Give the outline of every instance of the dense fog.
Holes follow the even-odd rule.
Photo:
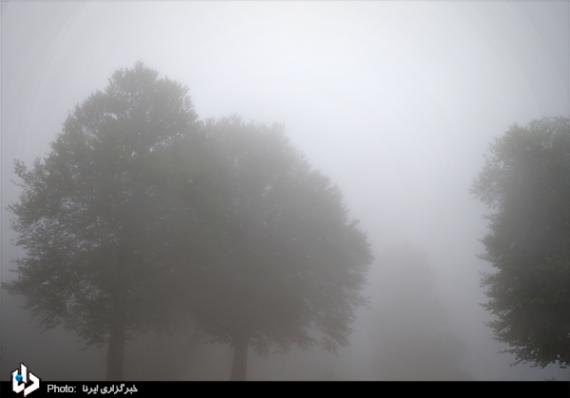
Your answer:
[[[342,194],[348,218],[356,219],[373,255],[361,291],[367,303],[357,306],[347,343],[330,352],[319,345],[249,349],[247,380],[569,380],[568,369],[552,363],[544,367],[517,361],[506,343],[498,341],[488,323],[494,318],[482,305],[487,301],[481,278],[492,266],[481,257],[485,251],[482,240],[488,230],[487,207],[471,193],[473,184],[483,167],[491,144],[514,124],[523,125],[544,117],[569,117],[570,6],[568,2],[438,2],[185,2],[2,2],[2,75],[1,166],[2,208],[1,279],[5,284],[17,279],[15,260],[26,254],[19,246],[8,206],[19,201],[21,191],[14,167],[16,159],[31,167],[36,158],[46,158],[70,114],[96,90],[103,90],[116,69],[133,68],[137,62],[186,87],[199,121],[237,115],[247,123],[279,124],[291,143],[313,168],[329,178]],[[24,305],[27,297],[1,289],[0,374],[7,375],[23,361],[45,380],[104,380],[106,345],[89,345],[62,323],[46,330]],[[233,352],[227,341],[216,341],[190,317],[171,330],[144,330],[133,334],[125,347],[124,378],[136,380],[228,380]]]

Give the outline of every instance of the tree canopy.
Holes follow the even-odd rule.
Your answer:
[[[339,189],[313,167],[288,141],[281,127],[246,123],[235,117],[199,122],[184,86],[163,77],[139,63],[133,68],[115,72],[105,90],[96,92],[70,114],[47,156],[29,168],[19,162],[16,167],[23,191],[19,202],[11,206],[19,243],[26,252],[18,261],[18,279],[8,287],[27,296],[28,305],[48,327],[61,323],[76,332],[88,344],[108,344],[107,378],[122,378],[125,344],[133,333],[170,324],[182,327],[176,320],[190,318],[215,339],[232,344],[235,349],[232,378],[245,379],[248,346],[264,351],[273,345],[284,349],[293,343],[305,347],[319,342],[329,350],[347,342],[355,307],[364,301],[359,292],[372,257],[366,239],[355,221],[350,220]]]
[[[308,162],[297,152],[286,138],[280,126],[265,126],[245,123],[234,117],[206,123],[205,130],[215,158],[220,159],[220,175],[216,180],[223,214],[218,217],[220,230],[215,256],[198,278],[205,288],[195,312],[204,328],[219,340],[231,343],[235,351],[233,370],[233,379],[245,379],[247,350],[248,345],[265,352],[272,344],[285,350],[291,343],[304,347],[319,343],[332,350],[337,344],[346,344],[354,308],[363,301],[359,292],[371,257],[366,239],[355,223],[350,221],[339,191],[326,177],[310,167]]]
[[[502,137],[497,139],[491,147],[490,155],[474,186],[474,192],[490,209],[490,230],[483,241],[486,251],[485,258],[494,266],[495,272],[487,275],[484,281],[489,299],[487,307],[496,317],[491,324],[498,338],[508,344],[518,361],[528,361],[544,366],[553,363],[568,365],[570,358],[570,136],[570,119],[560,117],[537,120],[524,127],[515,125]]]
[[[122,366],[125,340],[132,331],[150,325],[161,312],[152,296],[159,293],[156,274],[165,270],[157,268],[156,226],[163,214],[165,175],[160,154],[174,140],[194,134],[197,125],[196,117],[183,86],[164,78],[138,63],[133,69],[120,70],[113,74],[106,89],[95,93],[73,111],[66,121],[48,156],[36,162],[30,170],[22,162],[16,164],[16,173],[21,179],[23,192],[19,202],[10,207],[15,216],[14,227],[20,236],[17,243],[25,249],[25,255],[17,261],[18,279],[8,287],[26,295],[28,306],[40,317],[47,328],[62,323],[76,332],[88,344],[108,343],[108,378],[122,378]]]

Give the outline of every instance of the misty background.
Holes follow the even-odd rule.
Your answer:
[[[316,348],[266,356],[251,354],[250,379],[459,379],[470,380],[569,379],[568,370],[551,366],[543,369],[515,362],[485,324],[492,318],[479,304],[487,300],[479,281],[490,266],[477,256],[484,252],[480,240],[486,232],[485,209],[469,191],[482,166],[490,143],[515,123],[523,124],[544,116],[569,115],[570,2],[408,2],[267,2],[134,2],[77,4],[68,2],[2,3],[2,135],[1,148],[2,216],[1,281],[14,279],[13,260],[21,253],[14,245],[6,206],[19,198],[13,168],[15,158],[31,164],[36,157],[43,157],[72,109],[96,89],[103,87],[114,70],[140,62],[188,86],[197,113],[203,119],[238,113],[246,120],[284,124],[287,136],[315,166],[340,186],[350,212],[368,236],[375,259],[368,276],[365,294],[371,302],[359,311],[348,346],[333,354]],[[0,373],[6,376],[23,361],[44,379],[102,379],[103,351],[84,348],[75,336],[59,328],[43,332],[22,306],[23,299],[0,291]],[[131,379],[226,379],[229,360],[229,347],[203,344],[200,336],[143,336],[128,347],[126,374]],[[160,368],[161,360],[178,364],[176,375]]]

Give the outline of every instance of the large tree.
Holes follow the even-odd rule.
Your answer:
[[[107,379],[122,379],[125,344],[131,334],[138,329],[162,323],[164,295],[169,291],[165,283],[168,279],[156,275],[168,275],[169,262],[161,261],[169,247],[158,238],[166,220],[172,220],[171,206],[175,201],[170,193],[174,180],[167,160],[173,143],[179,140],[190,141],[197,133],[196,117],[184,87],[157,74],[139,63],[132,69],[120,70],[113,74],[106,89],[95,93],[71,113],[46,158],[36,161],[31,169],[17,162],[16,173],[20,178],[23,191],[19,202],[10,207],[15,216],[14,227],[20,236],[17,243],[25,249],[25,255],[17,261],[18,278],[8,287],[26,296],[28,305],[48,328],[60,323],[76,332],[88,344],[107,344]]]
[[[292,147],[279,128],[245,124],[235,117],[205,124],[197,121],[185,88],[138,64],[134,69],[115,72],[106,90],[94,94],[71,114],[47,157],[29,169],[19,162],[15,170],[22,181],[23,195],[12,208],[15,216],[14,227],[27,254],[18,261],[18,279],[8,287],[27,296],[28,306],[37,313],[48,327],[61,323],[75,331],[88,343],[106,343],[108,347],[107,378],[121,379],[126,341],[136,330],[163,325],[188,316],[216,339],[231,343],[234,349],[233,379],[245,379],[248,346],[264,350],[274,344],[286,349],[292,342],[304,346],[319,342],[329,348],[346,343],[355,306],[362,302],[360,290],[371,255],[365,238],[354,221],[350,221],[339,191]]]
[[[264,352],[273,345],[285,349],[293,343],[303,347],[319,343],[332,350],[339,344],[346,344],[355,306],[363,302],[360,291],[371,256],[366,239],[355,222],[350,220],[339,190],[325,177],[310,166],[285,137],[280,126],[265,126],[245,123],[234,117],[206,123],[204,127],[209,147],[209,156],[219,160],[210,192],[218,192],[214,197],[217,202],[214,211],[221,212],[214,220],[218,221],[215,252],[208,264],[194,279],[195,283],[188,291],[200,296],[188,302],[200,304],[193,311],[202,326],[217,339],[230,343],[234,350],[231,379],[243,381],[246,377],[248,347],[253,347]]]
[[[528,361],[544,366],[553,363],[568,365],[570,358],[570,119],[560,117],[537,120],[524,127],[515,125],[493,144],[486,163],[474,186],[474,192],[491,210],[490,219],[490,231],[483,240],[486,250],[485,258],[492,264],[495,270],[484,279],[489,299],[487,307],[495,316],[492,326],[498,338],[508,344],[518,361]]]

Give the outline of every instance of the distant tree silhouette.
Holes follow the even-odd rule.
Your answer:
[[[107,343],[107,379],[122,379],[125,344],[131,333],[140,328],[160,323],[163,310],[155,299],[167,293],[166,278],[156,278],[169,270],[159,261],[167,247],[158,245],[157,235],[168,214],[170,179],[165,177],[169,172],[164,154],[175,141],[194,134],[197,128],[196,117],[184,87],[165,78],[158,78],[158,74],[139,63],[133,69],[120,70],[113,74],[106,89],[93,94],[68,117],[48,156],[28,168],[20,162],[15,165],[23,190],[20,200],[10,208],[15,216],[14,227],[19,235],[17,243],[25,249],[25,255],[17,261],[18,278],[7,287],[26,296],[28,305],[40,318],[45,327],[52,327],[60,323],[78,333],[87,345]]]
[[[204,329],[218,340],[230,343],[234,350],[231,380],[246,380],[248,347],[264,351],[275,345],[285,350],[291,343],[304,347],[319,343],[332,350],[339,344],[346,344],[354,308],[363,301],[359,291],[371,256],[365,236],[359,231],[356,222],[350,222],[339,191],[324,176],[312,169],[287,140],[278,125],[270,127],[244,123],[235,117],[205,123],[210,158],[219,160],[216,176],[209,179],[215,186],[211,188],[219,215],[215,217],[218,232],[214,255],[195,280],[188,292],[199,295],[186,302],[199,304],[193,310]]]
[[[434,271],[426,255],[412,245],[401,245],[384,250],[379,259],[381,266],[375,283],[374,324],[370,329],[373,341],[369,349],[373,354],[374,377],[383,380],[468,380],[471,376],[462,368],[462,361],[465,350],[464,344],[457,335],[442,298],[438,294]]]
[[[493,144],[486,164],[474,185],[474,192],[490,209],[490,231],[483,241],[486,249],[485,258],[494,266],[495,272],[486,276],[484,283],[488,288],[489,301],[486,307],[497,317],[492,326],[498,339],[509,344],[518,361],[528,361],[544,366],[553,363],[568,365],[570,356],[570,119],[560,117],[537,120],[524,127],[515,125]]]

